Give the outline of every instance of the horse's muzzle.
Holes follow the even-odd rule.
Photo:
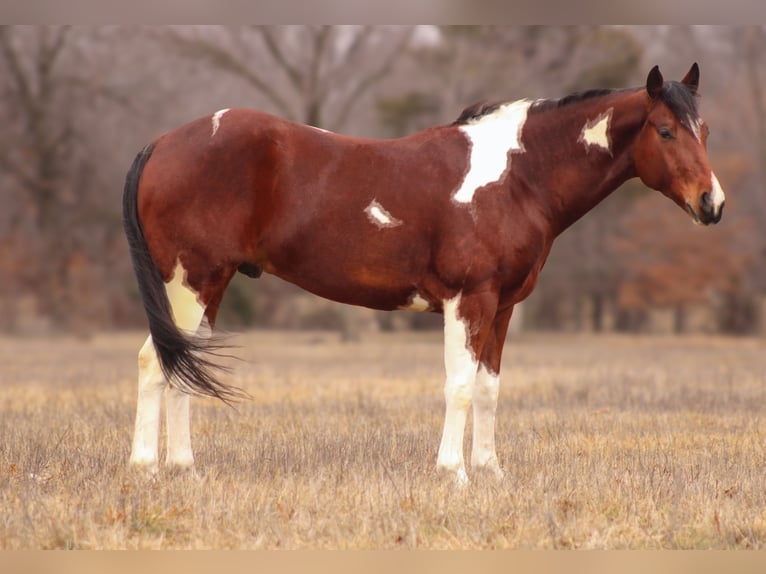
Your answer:
[[[702,225],[717,224],[721,219],[725,202],[722,198],[719,204],[715,201],[713,195],[709,192],[704,192],[700,197],[699,207],[696,210],[688,201],[685,205],[685,209],[696,224]]]
[[[706,191],[700,196],[699,222],[704,225],[715,224],[721,220],[725,203],[722,199],[720,202],[715,201],[715,194]]]

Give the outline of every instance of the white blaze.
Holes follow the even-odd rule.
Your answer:
[[[215,135],[219,128],[221,119],[224,114],[230,110],[227,108],[218,111],[213,114],[212,119],[212,132],[211,137]]]
[[[507,170],[509,162],[508,152],[524,152],[521,135],[531,101],[521,100],[501,106],[497,110],[459,128],[467,137],[471,145],[469,161],[469,169],[462,183],[453,196],[454,201],[460,203],[472,203],[476,189],[499,180]]]
[[[715,209],[718,210],[725,200],[725,195],[719,181],[713,172],[711,174],[712,185],[711,192],[711,201]]]
[[[370,204],[364,210],[371,222],[381,228],[388,228],[395,227],[402,225],[402,221],[394,217],[386,210],[383,207],[377,200],[372,200]]]
[[[609,135],[609,127],[614,108],[610,108],[593,120],[587,121],[582,130],[578,140],[584,144],[587,151],[592,146],[597,146],[607,151],[611,155],[611,147]]]

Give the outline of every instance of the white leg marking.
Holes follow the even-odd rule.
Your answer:
[[[472,203],[476,189],[500,180],[509,167],[509,152],[523,152],[524,148],[521,136],[531,102],[527,99],[500,106],[496,111],[459,128],[466,136],[471,144],[469,162],[469,169],[462,183],[453,196],[453,200],[458,203]]]
[[[185,468],[193,466],[194,458],[191,445],[190,424],[190,395],[168,386],[165,393],[167,430],[167,454],[166,465]]]
[[[582,130],[578,140],[585,145],[586,151],[590,151],[590,146],[594,146],[599,147],[607,151],[610,155],[612,154],[609,133],[609,126],[612,118],[613,108],[610,108],[593,120],[587,121]]]
[[[504,475],[498,463],[495,444],[495,421],[499,390],[499,375],[491,372],[482,364],[478,370],[473,396],[473,443],[471,461],[471,465],[474,469],[483,468],[492,472],[499,480]]]
[[[167,382],[161,370],[154,346],[150,335],[139,353],[139,378],[136,420],[130,462],[135,465],[145,467],[153,472],[157,470],[158,462],[158,443],[161,405],[162,395],[167,386]],[[167,465],[190,466],[193,462],[189,426],[189,398],[182,393],[171,389],[167,392],[166,405],[168,450]],[[197,293],[186,284],[186,272],[179,260],[169,283],[165,285],[175,322],[181,330],[191,333],[196,332],[202,320],[205,308],[198,300]]]
[[[162,393],[167,384],[164,376],[160,368],[151,336],[149,336],[140,350],[138,358],[139,374],[137,407],[134,434],[130,459],[130,464],[146,468],[151,472],[156,472],[158,465],[158,442]]]
[[[166,392],[167,450],[166,465],[171,466],[188,467],[192,465],[194,460],[191,446],[189,409],[190,399],[187,394],[169,387]],[[166,289],[173,313],[175,323],[181,329],[189,333],[197,333],[209,336],[210,330],[203,321],[205,308],[199,301],[197,292],[188,285],[186,279],[187,272],[178,260],[172,279],[166,285]]]
[[[437,467],[455,473],[458,484],[467,482],[463,452],[463,439],[468,410],[470,406],[477,372],[477,361],[469,345],[469,328],[466,322],[459,317],[458,312],[461,297],[459,293],[454,299],[444,300],[445,338],[445,356],[446,378],[444,390],[446,406],[444,427],[437,460]]]
[[[215,135],[219,128],[221,119],[224,114],[230,110],[227,108],[218,111],[213,114],[212,119],[212,132],[211,137]]]
[[[375,225],[381,228],[392,228],[402,225],[402,221],[392,216],[378,201],[373,199],[370,204],[366,207],[364,211],[367,215],[368,219]]]
[[[423,312],[429,310],[431,307],[430,303],[425,299],[419,295],[416,291],[410,299],[408,304],[398,308],[404,310],[408,310],[412,311]]]
[[[725,200],[725,194],[721,186],[719,181],[713,172],[711,175],[711,201],[716,211],[718,211]]]

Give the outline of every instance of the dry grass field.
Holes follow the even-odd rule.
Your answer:
[[[720,548],[766,548],[766,398],[764,342],[753,339],[540,335],[521,335],[507,344],[498,417],[498,454],[507,476],[501,484],[471,473],[471,485],[460,490],[433,471],[443,418],[441,339],[440,334],[376,334],[350,345],[327,333],[255,332],[232,337],[237,357],[228,380],[248,391],[254,399],[233,409],[208,399],[192,400],[192,434],[198,464],[194,473],[161,473],[152,480],[127,469],[134,411],[136,356],[143,333],[98,335],[93,338],[0,339],[0,549],[89,548],[109,549],[266,548],[619,549]],[[470,457],[470,423],[465,448]]]

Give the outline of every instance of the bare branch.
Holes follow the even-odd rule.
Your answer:
[[[346,55],[345,62],[348,65],[357,54],[361,53],[363,44],[369,40],[372,27],[373,26],[368,25],[359,27],[354,35],[350,44],[345,54]]]
[[[22,188],[33,190],[39,195],[45,187],[41,181],[22,168],[18,163],[11,160],[10,155],[7,150],[0,154],[0,168],[18,181]]]
[[[289,62],[274,36],[272,27],[268,26],[257,26],[256,29],[263,40],[269,52],[272,57],[286,73],[288,78],[296,89],[302,89],[301,81],[302,77],[300,70]]]
[[[28,79],[23,70],[19,57],[12,44],[11,33],[11,26],[2,26],[0,29],[0,49],[13,77],[18,97],[18,104],[26,109],[29,114],[34,110],[30,107],[33,99]]]
[[[166,37],[180,52],[192,57],[203,58],[213,64],[242,78],[264,95],[283,114],[289,117],[295,117],[292,110],[285,100],[273,89],[269,83],[254,72],[241,60],[219,46],[204,39],[198,38],[192,39],[173,31],[169,31]]]
[[[334,129],[339,129],[345,125],[351,112],[361,96],[384,78],[390,71],[401,54],[406,48],[410,41],[414,32],[414,27],[412,27],[401,37],[394,48],[389,53],[383,62],[377,69],[360,80],[346,99],[338,114],[336,116],[335,122],[332,124]]]

